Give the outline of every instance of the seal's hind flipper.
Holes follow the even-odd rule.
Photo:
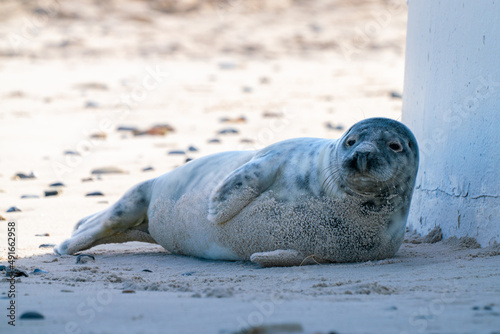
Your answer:
[[[295,250],[274,250],[276,251],[253,253],[250,258],[250,261],[258,264],[262,267],[284,267],[306,265],[318,263],[313,256],[306,256],[299,252]]]
[[[277,172],[279,168],[274,159],[268,155],[264,157],[260,157],[245,164],[228,175],[215,189],[210,196],[208,220],[218,224],[222,224],[228,221],[238,214],[239,212],[273,184]]]
[[[149,180],[134,187],[130,190],[117,202],[109,208],[100,212],[84,218],[78,222],[73,232],[72,236],[61,244],[55,247],[54,250],[57,254],[73,254],[100,244],[107,243],[115,243],[131,241],[141,241],[155,243],[154,239],[148,234],[148,225],[147,212],[151,196],[151,190],[154,180]]]

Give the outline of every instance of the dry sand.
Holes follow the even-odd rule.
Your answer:
[[[262,269],[249,263],[208,261],[169,254],[159,246],[137,243],[99,246],[86,252],[96,259],[80,265],[73,256],[57,257],[50,248],[38,248],[43,244],[57,244],[69,236],[77,219],[107,207],[137,182],[163,174],[187,160],[220,151],[257,148],[288,138],[307,136],[336,138],[354,122],[373,115],[399,119],[403,78],[406,6],[404,1],[242,1],[103,1],[54,1],[1,1],[0,11],[0,213],[7,221],[0,221],[0,262],[7,264],[7,222],[16,222],[17,266],[30,275],[16,281],[16,328],[7,325],[8,281],[0,281],[0,333],[231,333],[253,326],[279,324],[256,333],[291,333],[301,327],[304,333],[500,333],[500,251],[498,245],[479,250],[471,240],[448,240],[430,244],[411,234],[395,258],[377,262]],[[131,126],[144,130],[166,122],[176,130],[163,136],[135,136],[130,132],[116,131],[117,126]],[[91,170],[108,166],[121,168],[127,173],[97,177]],[[59,196],[43,197],[50,183],[58,181],[65,183]],[[20,315],[30,310],[43,314],[44,320],[19,320]],[[13,180],[15,173],[33,171],[37,178]],[[237,129],[239,134],[217,134],[225,128]],[[103,197],[84,197],[91,191],[102,191]],[[185,150],[187,154],[167,155],[170,150]],[[23,211],[5,213],[13,205]],[[36,267],[49,273],[30,274]],[[36,195],[40,198],[20,198],[24,195]],[[186,151],[192,144],[198,152]],[[155,170],[141,171],[150,165]],[[93,181],[81,182],[92,175]],[[222,117],[235,122],[221,122]],[[221,143],[208,143],[217,138]]]

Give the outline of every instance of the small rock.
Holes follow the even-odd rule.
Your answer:
[[[270,83],[270,79],[267,77],[260,77],[259,79],[259,83],[262,84],[268,84]]]
[[[218,134],[237,134],[240,132],[236,129],[232,128],[226,128],[224,129],[223,129],[219,131],[218,130]]]
[[[99,108],[99,104],[97,102],[93,101],[87,101],[85,104],[85,108]]]
[[[191,276],[195,273],[197,272],[195,271],[190,271],[192,272],[187,272],[180,275],[182,276]]]
[[[166,135],[166,134],[171,132],[175,132],[175,129],[171,126],[167,124],[158,124],[144,131],[138,131],[134,132],[134,135],[137,136],[145,135],[162,136]]]
[[[19,207],[12,206],[14,207],[10,207],[9,210],[8,208],[6,212],[21,212],[21,209],[17,208]]]
[[[13,177],[14,180],[27,179],[35,179],[36,177],[34,173],[32,171],[30,174],[20,173],[16,173]]]
[[[29,275],[25,272],[16,268],[13,269],[15,270],[12,270],[8,267],[5,268],[6,274],[5,276],[12,277],[29,277]]]
[[[119,126],[117,129],[117,131],[131,132],[134,133],[139,132],[139,129],[137,127],[129,126]]]
[[[93,181],[95,180],[91,177],[86,177],[88,178],[83,178],[82,177],[81,182],[88,182]]]
[[[438,242],[442,240],[442,232],[440,227],[439,226],[435,226],[425,237],[424,236],[422,242],[425,243],[434,243]]]
[[[40,237],[48,237],[51,235],[48,233],[44,233],[42,234],[35,234],[35,236]]]
[[[73,293],[75,291],[72,290],[62,289],[61,292],[69,293]]]
[[[185,151],[181,150],[172,150],[167,153],[169,155],[185,155],[186,153]]]
[[[334,125],[330,122],[326,122],[325,125],[326,128],[330,130],[336,130],[340,131],[344,130],[344,126],[342,125]]]
[[[235,334],[282,334],[303,333],[303,325],[296,323],[288,323],[290,324],[284,323],[286,324],[272,324],[256,326],[253,326],[234,333]]]
[[[107,139],[107,134],[104,132],[97,132],[92,134],[91,133],[90,138],[95,139],[99,139],[103,140]]]
[[[239,116],[241,117],[234,118],[230,118],[224,117],[220,119],[220,122],[223,123],[230,123],[237,124],[246,123],[247,121],[246,117],[244,116]]]
[[[253,89],[252,88],[248,86],[244,86],[243,88],[242,86],[242,92],[245,93],[252,93],[253,91]]]
[[[44,318],[44,316],[37,312],[31,311],[29,312],[25,312],[21,315],[19,319],[22,320],[43,320]]]
[[[31,194],[25,194],[27,195],[23,195],[22,194],[21,199],[35,199],[40,198],[40,196]]]
[[[5,221],[6,219],[4,216],[0,215],[0,221]]]
[[[149,166],[144,168],[140,171],[145,172],[152,171],[156,170],[153,168],[155,167]]]
[[[53,244],[42,244],[38,247],[41,248],[53,248],[57,245]]]
[[[192,158],[186,158],[185,163],[187,163],[193,160]]]
[[[152,272],[152,271],[148,269],[144,269],[141,271],[146,272]]]
[[[67,186],[63,183],[61,182],[55,182],[50,184],[49,183],[49,187],[65,187]]]
[[[31,274],[37,275],[46,274],[50,272],[46,271],[36,268]]]
[[[222,70],[232,70],[237,68],[238,67],[236,63],[232,62],[219,62],[218,67]]]
[[[245,138],[244,138],[240,140],[240,143],[244,143],[249,144],[254,143],[254,140]]]
[[[90,261],[95,262],[95,257],[93,255],[85,254],[79,254],[76,259],[76,263],[79,264],[81,264],[86,263]]]
[[[192,146],[189,146],[188,151],[193,152],[198,152],[199,151],[196,147]]]
[[[122,293],[135,293],[135,290],[123,290]]]
[[[123,174],[127,173],[123,170],[119,168],[115,167],[101,167],[103,168],[98,168],[91,171],[91,174],[95,175],[104,174]]]
[[[89,82],[91,83],[83,83],[75,85],[74,87],[78,89],[91,90],[108,90],[108,86],[105,84],[93,82]]]
[[[98,191],[96,191],[88,193],[84,196],[86,197],[101,196],[105,196],[102,192]]]
[[[221,143],[221,141],[219,139],[215,138],[213,139],[209,139],[207,142],[211,144],[217,143]]]
[[[62,190],[58,189],[56,190],[50,190],[44,191],[44,193],[45,197],[56,196],[58,196],[61,192],[62,194]]]
[[[394,99],[402,99],[402,94],[399,93],[395,91],[391,91],[390,93],[390,97]]]
[[[284,116],[283,113],[279,112],[277,112],[265,111],[262,115],[262,117],[267,118],[280,118]]]
[[[75,151],[69,150],[67,150],[62,153],[65,155],[73,155],[80,156],[80,153]]]

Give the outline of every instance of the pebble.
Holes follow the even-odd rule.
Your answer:
[[[81,182],[88,182],[93,181],[95,180],[91,177],[86,177],[88,178],[83,178],[82,177]]]
[[[303,333],[303,325],[296,323],[287,323],[283,324],[269,324],[257,326],[252,326],[248,328],[243,329],[240,331],[233,333],[236,334],[281,334],[288,333],[286,334],[297,333]]]
[[[215,138],[214,139],[210,139],[206,142],[211,143],[221,143],[221,141],[219,139]]]
[[[75,151],[69,150],[67,150],[62,153],[65,155],[73,155],[80,156],[80,153]]]
[[[198,152],[199,151],[196,147],[192,146],[189,146],[188,151],[193,152]]]
[[[259,81],[261,85],[262,84],[268,84],[270,83],[270,79],[267,77],[260,77]]]
[[[37,275],[49,273],[50,272],[46,271],[36,268],[31,274]]]
[[[141,271],[146,272],[152,272],[152,271],[148,269],[144,269]]]
[[[98,168],[91,171],[91,174],[95,175],[96,174],[123,174],[127,173],[123,170],[119,168],[115,167],[101,167],[103,168]]]
[[[29,277],[29,275],[25,272],[16,268],[15,267],[13,271],[8,267],[7,266],[4,270],[6,271],[6,275],[4,276],[13,277]]]
[[[265,118],[279,118],[283,117],[283,113],[279,112],[276,112],[266,111],[261,115]]]
[[[402,94],[399,93],[395,91],[391,91],[390,93],[390,97],[394,99],[402,99]]]
[[[105,196],[102,192],[98,191],[94,191],[96,192],[91,192],[86,194],[85,197],[101,196]]]
[[[231,123],[235,124],[246,123],[247,121],[246,117],[244,116],[239,116],[241,117],[234,118],[230,118],[224,117],[219,120],[222,123]]]
[[[156,170],[153,168],[155,167],[149,166],[144,168],[140,171],[145,172],[152,171]]]
[[[92,134],[91,133],[90,138],[95,139],[103,139],[101,140],[107,139],[107,134],[104,132],[97,132]]]
[[[44,193],[45,197],[56,196],[58,196],[61,192],[62,194],[62,190],[58,189],[56,190],[50,190],[44,191]]]
[[[197,272],[195,271],[190,271],[192,272],[187,272],[180,275],[182,276],[191,276],[195,273]]]
[[[79,254],[76,259],[76,263],[79,264],[81,264],[86,263],[90,261],[95,262],[95,257],[93,255],[85,254]]]
[[[238,67],[236,63],[232,62],[219,62],[218,67],[222,70],[232,70],[237,68]]]
[[[53,248],[57,245],[53,244],[42,244],[38,247],[41,248]]]
[[[344,130],[344,126],[342,125],[334,125],[330,122],[326,122],[325,125],[326,128],[330,130],[337,130],[341,131]]]
[[[139,129],[137,127],[129,126],[119,126],[117,129],[117,131],[134,132],[132,133],[139,132]]]
[[[55,182],[50,184],[49,183],[49,187],[65,187],[67,186],[63,183],[61,182]]]
[[[20,173],[16,173],[13,178],[14,180],[27,179],[35,179],[36,177],[32,171],[30,174]]]
[[[24,312],[23,315],[22,313],[19,319],[22,320],[43,320],[44,318],[44,316],[37,312],[32,311],[28,312]]]
[[[224,129],[223,129],[219,131],[218,130],[218,134],[237,134],[240,132],[236,129],[232,128],[226,128]]]
[[[240,140],[240,143],[244,143],[249,144],[254,143],[254,140],[245,138],[244,138]]]
[[[4,216],[0,215],[0,221],[5,221],[6,219]]]
[[[31,194],[25,194],[27,195],[23,195],[22,194],[21,199],[35,199],[40,198],[40,196]]]
[[[35,236],[40,237],[48,237],[51,235],[48,233],[44,233],[42,234],[35,234]]]
[[[21,209],[17,208],[19,207],[12,206],[14,207],[10,207],[9,210],[8,208],[6,212],[21,212]]]
[[[123,290],[122,293],[126,293],[130,294],[131,293],[135,293],[135,290]]]
[[[171,125],[165,124],[158,124],[144,131],[135,131],[134,134],[135,136],[146,135],[163,136],[171,132],[175,132],[175,127],[174,129]]]
[[[87,101],[85,104],[85,108],[99,108],[99,104],[97,102],[93,101]]]
[[[181,150],[172,150],[167,153],[169,155],[185,155],[186,153],[185,151]]]
[[[193,160],[192,158],[186,158],[185,163],[187,163]]]

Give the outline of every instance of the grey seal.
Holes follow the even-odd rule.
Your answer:
[[[71,237],[54,249],[57,254],[73,254],[99,244],[132,241],[140,241],[156,243],[173,253],[218,260],[250,260],[263,266],[289,266],[307,263],[355,262],[384,259],[394,255],[402,243],[419,161],[418,145],[412,132],[402,123],[387,118],[371,118],[356,123],[340,139],[300,138],[279,142],[257,151],[234,151],[215,154],[194,160],[159,177],[136,185],[111,207],[79,221]]]

